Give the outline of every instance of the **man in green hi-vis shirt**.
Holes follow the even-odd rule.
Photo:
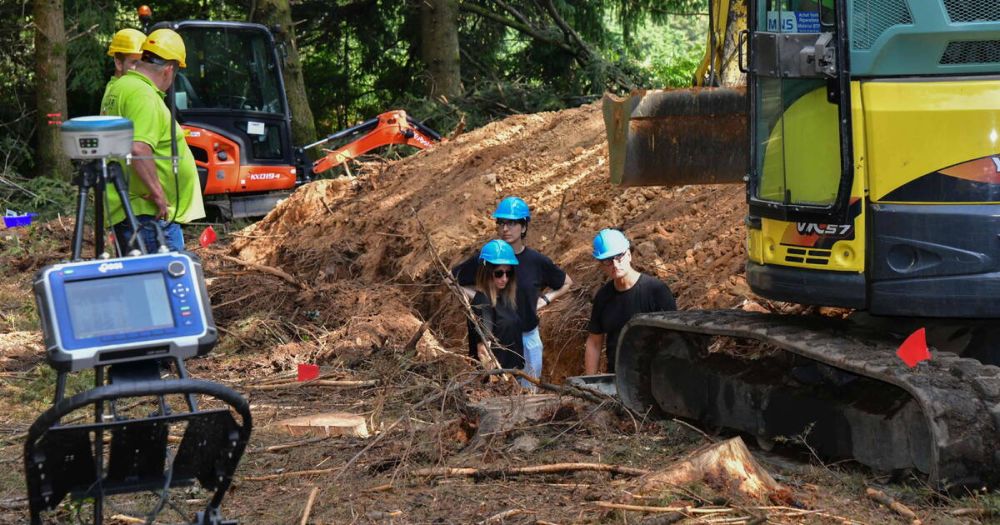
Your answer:
[[[119,116],[130,119],[134,126],[131,165],[129,171],[129,200],[140,224],[140,235],[148,250],[154,251],[158,244],[155,222],[164,230],[167,248],[173,251],[184,250],[183,234],[179,223],[186,223],[205,216],[198,175],[193,156],[183,138],[185,133],[172,118],[163,98],[174,78],[178,67],[185,67],[185,46],[179,34],[169,29],[160,29],[151,33],[142,45],[142,57],[133,70],[127,72],[110,86],[102,102],[101,114]],[[127,244],[133,233],[127,222],[120,202],[115,192],[108,192],[108,216],[123,251],[128,251]],[[171,158],[171,126],[176,127],[177,151],[177,171],[175,175]]]

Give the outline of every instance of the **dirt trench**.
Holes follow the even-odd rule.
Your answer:
[[[619,188],[608,183],[606,143],[600,110],[596,104],[559,112],[514,116],[470,132],[435,148],[393,163],[361,163],[355,177],[316,181],[301,188],[264,219],[241,232],[231,248],[233,256],[282,269],[304,285],[291,296],[284,283],[253,298],[261,306],[280,311],[283,322],[316,321],[337,334],[337,349],[313,349],[313,356],[324,358],[384,342],[405,343],[426,319],[430,329],[419,342],[419,350],[440,347],[462,349],[466,326],[457,302],[444,287],[424,231],[447,266],[459,262],[496,234],[491,212],[503,197],[514,194],[527,200],[533,213],[526,244],[545,253],[570,274],[576,285],[540,317],[547,379],[558,380],[582,371],[583,342],[593,294],[605,279],[590,256],[590,242],[596,231],[609,226],[623,229],[634,245],[636,266],[668,282],[682,308],[734,307],[751,296],[744,279],[743,187],[735,186],[692,186],[677,188]],[[225,304],[249,288],[241,279],[231,279],[212,290],[215,304]],[[223,319],[250,311],[243,304],[239,313],[220,312]]]

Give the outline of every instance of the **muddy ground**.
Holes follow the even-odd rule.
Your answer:
[[[750,450],[787,490],[757,501],[733,493],[725,482],[711,479],[644,494],[634,473],[584,471],[513,475],[503,469],[560,463],[589,463],[648,470],[661,469],[719,438],[682,423],[636,420],[611,401],[590,402],[565,394],[531,420],[487,430],[477,406],[506,399],[515,407],[527,402],[508,382],[487,382],[477,366],[464,357],[465,320],[459,303],[443,283],[443,268],[466,258],[495,233],[490,211],[506,195],[520,195],[533,207],[528,242],[566,269],[575,282],[572,292],[541,312],[546,381],[556,384],[582,371],[583,343],[590,299],[603,278],[590,257],[590,240],[601,227],[621,227],[633,241],[637,267],[668,282],[682,308],[746,308],[801,312],[801,308],[752,297],[744,278],[744,188],[733,186],[619,189],[607,183],[607,154],[598,107],[591,106],[555,113],[515,116],[460,136],[429,151],[387,164],[375,160],[357,165],[353,176],[306,184],[261,221],[242,230],[224,231],[220,242],[205,249],[188,244],[203,259],[221,339],[213,354],[189,363],[193,376],[219,381],[243,393],[251,402],[255,431],[224,507],[224,515],[251,524],[299,523],[315,486],[308,523],[883,523],[912,521],[864,496],[866,487],[876,487],[908,505],[924,523],[972,523],[985,521],[1000,500],[992,492],[947,496],[934,493],[915,478],[893,482],[849,463],[826,465],[811,457],[794,435],[776,454]],[[65,218],[22,230],[0,231],[0,463],[0,523],[27,523],[21,454],[24,431],[50,401],[54,376],[44,364],[29,287],[32,274],[41,266],[66,257],[72,226]],[[343,412],[363,417],[370,437],[332,437],[317,441],[289,435],[276,421],[321,412]],[[293,383],[299,363],[318,363],[325,379],[360,382],[351,387]],[[116,524],[141,516],[156,504],[147,498],[119,498],[108,515],[119,514]],[[427,476],[420,469],[446,466],[485,469],[477,477]],[[174,499],[187,517],[205,503],[206,493],[194,489]],[[677,515],[611,508],[608,504],[693,507]],[[64,505],[52,520],[73,523],[76,506]],[[183,521],[176,511],[167,511],[160,524]],[[70,382],[73,389],[84,388],[87,376]]]

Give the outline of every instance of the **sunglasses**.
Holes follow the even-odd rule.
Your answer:
[[[509,278],[513,276],[514,274],[514,270],[499,270],[499,269],[493,271],[493,276],[496,278],[500,278],[505,276]]]
[[[600,260],[599,259],[599,264],[605,266],[609,266],[616,262],[621,262],[625,256],[628,252],[627,251],[612,257]]]
[[[525,223],[520,220],[515,220],[499,219],[495,221],[498,228],[502,228],[506,227],[511,228],[516,225],[522,225]]]

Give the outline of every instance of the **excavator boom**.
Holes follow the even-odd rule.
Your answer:
[[[325,150],[325,156],[313,163],[312,172],[318,174],[344,163],[379,147],[396,144],[406,145],[420,149],[425,149],[445,140],[435,131],[408,116],[404,110],[393,110],[381,114],[376,117],[357,125],[337,132],[315,143],[308,145],[303,149],[308,149],[332,141],[351,139],[347,144],[332,150]]]

